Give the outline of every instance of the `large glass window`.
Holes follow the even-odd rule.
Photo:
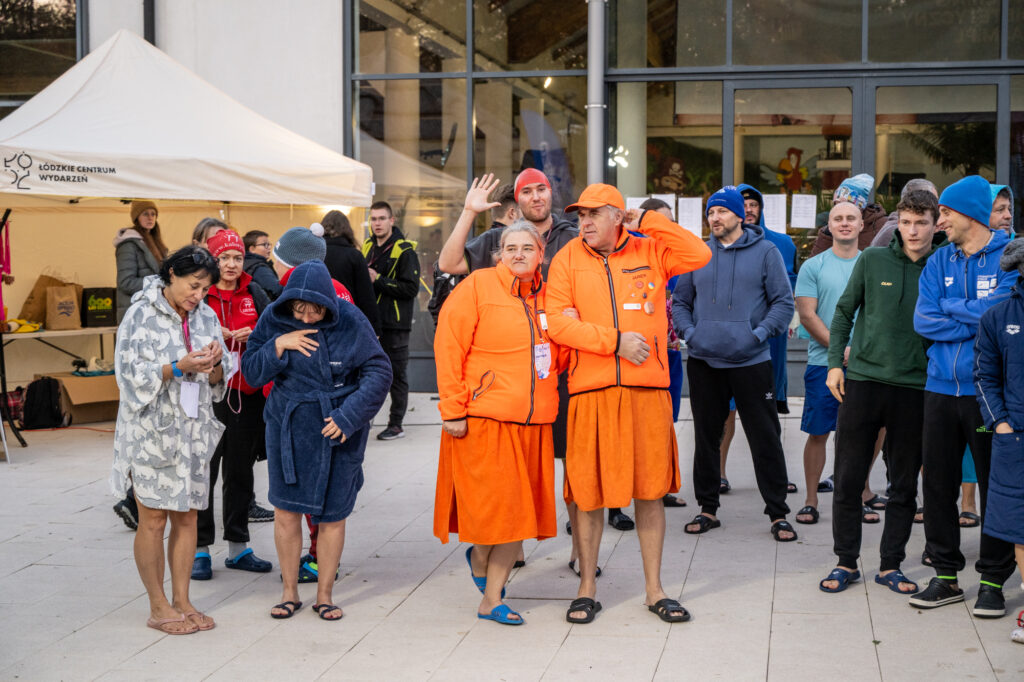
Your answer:
[[[712,66],[725,64],[725,51],[726,21],[725,0],[692,0],[682,3],[672,0],[647,0],[639,3],[635,0],[618,0],[611,3],[611,16],[609,48],[612,52],[609,63],[621,68],[690,66]],[[646,12],[639,11],[639,6],[646,3]]]
[[[586,81],[584,77],[538,77],[533,78],[481,79],[474,81],[474,175],[492,172],[503,182],[512,182],[520,170],[527,168],[540,168],[552,180],[553,206],[559,209],[575,200],[586,184]]]
[[[366,80],[359,82],[359,119],[358,158],[373,167],[375,186],[374,201],[387,201],[393,207],[397,226],[408,239],[416,241],[422,275],[428,282],[439,251],[462,209],[466,190],[466,88],[464,79],[425,79],[421,80]],[[410,346],[412,351],[430,351],[432,347],[432,322],[426,308],[430,296],[427,288],[421,287]]]
[[[1011,81],[1011,118],[1010,141],[1010,166],[1009,173],[1010,185],[1014,194],[1014,228],[1019,233],[1024,232],[1024,76],[1012,76]]]
[[[545,0],[474,0],[474,69],[478,71],[505,71],[565,69],[586,69],[587,37],[587,0],[560,0],[556,3]]]
[[[19,102],[27,100],[44,88],[76,62],[76,5],[74,0],[5,0],[0,6],[0,118],[14,110]]]
[[[968,174],[981,174],[993,182],[995,177],[996,145],[996,85],[960,85],[954,86],[928,86],[882,87],[877,89],[875,125],[877,200],[888,209],[893,209],[903,187],[911,178],[927,178],[941,189]]]
[[[465,0],[359,0],[358,62],[357,71],[363,73],[435,73],[466,70],[466,17]]]
[[[868,58],[874,62],[960,61],[998,59],[1000,55],[1000,33],[1001,0],[912,0],[869,0]]]
[[[861,0],[831,0],[826,6],[814,0],[733,0],[733,63],[749,65],[796,64],[817,64],[861,61]]]

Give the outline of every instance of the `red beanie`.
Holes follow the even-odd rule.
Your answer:
[[[521,189],[526,185],[540,183],[545,185],[551,190],[551,185],[549,180],[545,174],[539,170],[534,168],[529,168],[524,170],[517,176],[514,187],[514,199],[518,202]]]
[[[209,238],[207,243],[207,247],[212,256],[216,258],[225,251],[232,250],[245,254],[245,248],[241,237],[233,230],[228,229],[219,231]]]

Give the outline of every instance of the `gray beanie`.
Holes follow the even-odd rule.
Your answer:
[[[294,227],[288,230],[276,243],[273,250],[273,256],[280,264],[290,267],[294,267],[311,260],[324,261],[326,254],[326,243],[323,237],[324,231],[322,226],[318,223],[314,223],[310,228],[300,227]]]
[[[1016,238],[1009,242],[1006,246],[1000,259],[1000,266],[1003,271],[1010,272],[1017,270],[1024,277],[1024,238]]]

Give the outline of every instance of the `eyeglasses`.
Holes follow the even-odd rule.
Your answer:
[[[254,244],[255,247],[260,248],[270,248],[272,244],[268,241],[266,242],[258,242]]]

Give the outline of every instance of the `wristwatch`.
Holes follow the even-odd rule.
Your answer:
[[[183,377],[183,372],[179,369],[177,365],[177,361],[172,361],[171,365],[172,371],[173,376],[179,378]]]

